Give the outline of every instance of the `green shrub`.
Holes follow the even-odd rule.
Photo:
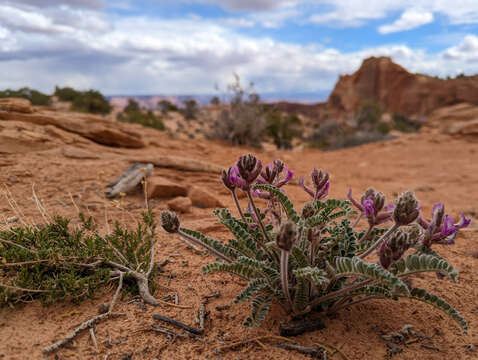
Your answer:
[[[178,107],[174,104],[171,102],[167,100],[160,100],[158,103],[158,107],[162,114],[165,115],[169,112],[174,112],[178,111]]]
[[[302,136],[301,122],[298,116],[294,114],[285,114],[276,110],[268,113],[266,117],[266,132],[273,140],[275,145],[280,149],[292,149],[292,142],[293,138],[298,138]]]
[[[12,305],[38,299],[48,304],[63,300],[78,302],[96,295],[104,289],[107,284],[117,279],[119,271],[124,272],[126,288],[133,293],[138,293],[138,282],[148,280],[154,272],[154,241],[155,225],[153,213],[143,213],[143,221],[138,224],[136,230],[129,230],[116,222],[113,232],[101,236],[92,218],[87,218],[80,214],[80,227],[70,225],[70,219],[56,216],[51,222],[39,227],[22,226],[0,231],[0,305]],[[154,284],[147,282],[142,284],[150,297],[149,286]],[[150,304],[155,302],[148,297]]]
[[[218,96],[214,96],[210,101],[211,105],[215,105],[216,106],[220,104],[221,102],[219,97]]]
[[[405,116],[400,114],[394,114],[393,117],[393,125],[396,130],[407,133],[417,132],[420,128],[421,124],[417,122],[415,122],[411,120]]]
[[[160,117],[156,115],[150,110],[146,112],[139,110],[135,110],[134,106],[127,111],[125,111],[119,116],[118,120],[122,122],[142,124],[144,126],[153,128],[161,131],[165,129],[164,123]]]
[[[109,102],[99,91],[95,90],[87,90],[89,91],[79,92],[77,96],[73,99],[72,104],[72,109],[76,111],[97,114],[102,114],[104,115],[110,113],[112,108]]]
[[[59,100],[63,101],[67,101],[71,102],[76,98],[82,94],[78,91],[70,87],[67,87],[61,88],[57,86],[56,85],[54,95],[58,97]]]
[[[377,101],[371,100],[366,100],[361,105],[357,119],[357,125],[358,129],[365,130],[370,130],[375,129],[379,124],[382,114],[382,109],[380,105]]]
[[[47,95],[36,90],[25,87],[18,90],[14,90],[8,89],[4,91],[0,91],[0,98],[7,98],[9,97],[26,99],[30,101],[32,105],[39,106],[47,106],[51,104],[51,96]]]

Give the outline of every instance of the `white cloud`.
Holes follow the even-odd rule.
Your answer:
[[[378,28],[378,31],[382,34],[388,34],[390,33],[404,31],[413,29],[432,22],[434,19],[433,15],[431,12],[415,9],[409,9],[402,13],[399,19],[391,24],[383,25]]]
[[[2,86],[14,88],[29,86],[45,91],[51,91],[55,84],[73,86],[79,88],[96,88],[108,94],[211,93],[216,82],[224,88],[224,84],[230,81],[232,72],[236,72],[245,80],[254,80],[260,92],[309,92],[331,89],[339,74],[350,73],[356,70],[365,57],[385,55],[390,57],[411,71],[428,73],[436,75],[455,75],[452,71],[477,72],[476,61],[471,61],[478,56],[478,38],[472,34],[462,38],[462,42],[438,54],[432,54],[400,44],[390,44],[377,47],[366,47],[358,51],[346,52],[319,45],[302,45],[278,41],[265,37],[250,37],[239,33],[231,26],[201,18],[172,19],[140,17],[105,17],[105,13],[70,8],[38,10],[10,7],[7,14],[0,10],[0,65],[2,69]],[[282,14],[283,9],[277,9],[278,14]]]
[[[103,8],[104,4],[104,0],[17,0],[11,1],[11,0],[7,2],[14,4],[23,4],[42,8],[49,7],[56,7],[64,5],[74,8],[82,8],[99,9]]]
[[[445,51],[444,51],[443,55],[444,59],[454,61],[469,62],[474,61],[474,62],[478,61],[478,37],[474,35],[467,35],[459,45],[451,47]]]

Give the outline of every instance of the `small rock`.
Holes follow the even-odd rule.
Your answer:
[[[160,177],[151,177],[147,182],[147,191],[148,199],[153,198],[168,198],[180,196],[187,196],[188,188]]]
[[[184,213],[188,213],[191,211],[192,203],[191,199],[188,197],[184,197],[180,196],[182,197],[177,197],[167,202],[169,209],[176,211]]]
[[[197,206],[206,208],[221,207],[225,207],[220,200],[216,198],[213,194],[203,189],[197,187],[193,187],[190,192],[189,196],[193,204]]]

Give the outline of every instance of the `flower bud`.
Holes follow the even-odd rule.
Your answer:
[[[383,243],[378,253],[379,257],[380,264],[386,269],[393,263],[399,260],[403,255],[407,251],[411,245],[410,239],[408,233],[404,231],[398,231],[393,234],[393,236]]]
[[[373,200],[374,204],[375,215],[376,214],[377,214],[384,208],[386,199],[385,198],[384,194],[380,192],[376,193]]]
[[[306,203],[305,203],[303,208],[302,211],[302,217],[305,219],[307,219],[315,215],[316,211],[315,207],[313,202],[308,202]]]
[[[221,179],[226,188],[227,188],[232,191],[234,190],[236,186],[231,180],[231,172],[232,168],[229,168],[227,172],[224,170],[223,170],[221,175]]]
[[[312,181],[316,189],[321,189],[326,184],[329,179],[329,174],[327,170],[325,173],[321,170],[319,171],[316,169],[314,169],[311,175],[312,179]]]
[[[237,167],[240,175],[249,185],[260,175],[262,168],[262,162],[253,155],[249,154],[250,155],[245,155],[240,157],[237,163]]]
[[[170,211],[165,210],[161,212],[161,222],[163,229],[169,233],[176,233],[179,231],[180,225],[179,219],[175,213]]]
[[[285,251],[290,251],[292,247],[295,242],[297,235],[297,228],[295,224],[290,221],[285,222],[280,228],[279,232],[276,236],[276,245],[281,249]]]
[[[419,214],[418,202],[414,195],[412,191],[406,191],[398,198],[393,214],[393,218],[397,225],[408,225],[414,221],[418,218]]]

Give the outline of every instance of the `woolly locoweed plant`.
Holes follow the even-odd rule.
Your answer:
[[[235,303],[251,300],[251,314],[245,321],[245,326],[258,326],[265,318],[272,303],[279,303],[291,317],[300,317],[312,312],[333,313],[344,307],[375,298],[397,299],[407,298],[425,302],[441,310],[457,322],[463,331],[467,332],[467,325],[462,315],[443,299],[420,288],[412,287],[407,279],[419,272],[435,272],[441,278],[445,276],[456,283],[458,271],[432,249],[436,245],[452,244],[459,229],[467,226],[471,222],[463,216],[458,223],[445,213],[443,203],[435,204],[429,221],[422,217],[419,204],[412,191],[403,192],[393,204],[387,205],[384,194],[369,188],[359,201],[354,199],[350,190],[347,200],[327,199],[330,182],[329,173],[313,169],[311,188],[301,178],[300,183],[313,200],[304,204],[300,214],[282,188],[295,175],[279,159],[263,167],[261,161],[252,155],[239,157],[237,165],[222,173],[222,181],[231,192],[239,217],[234,217],[229,209],[216,209],[214,213],[222,224],[231,232],[233,238],[226,244],[181,226],[177,215],[166,210],[161,213],[162,226],[168,233],[176,233],[193,243],[207,249],[218,260],[203,267],[203,273],[228,272],[248,281],[247,285],[235,298]],[[236,191],[245,191],[249,205],[244,209],[239,202]],[[256,198],[268,200],[265,209],[259,209],[256,205]],[[366,230],[356,231],[356,226],[362,219],[367,222]],[[356,214],[355,207],[359,213],[352,225],[351,217]]]

